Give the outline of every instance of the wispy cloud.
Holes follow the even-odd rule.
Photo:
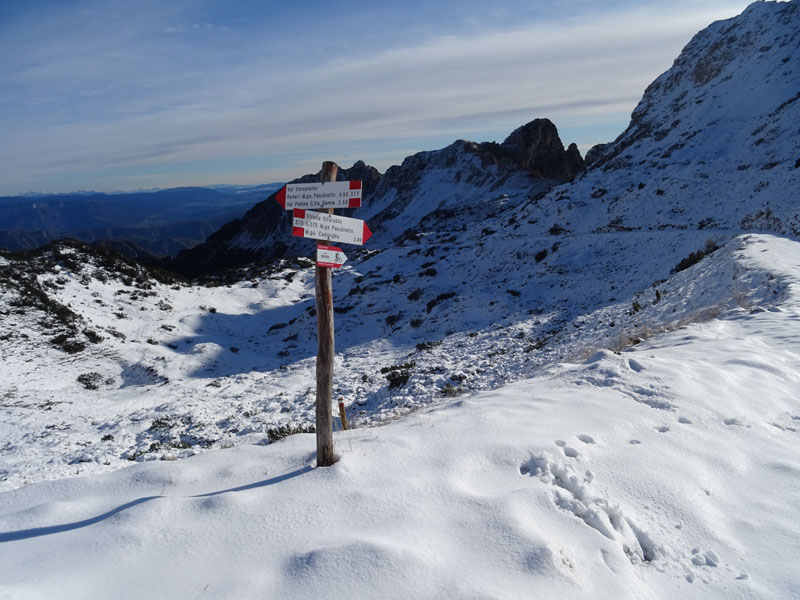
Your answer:
[[[234,163],[241,160],[240,176],[250,181],[292,178],[304,156],[357,156],[384,169],[397,155],[394,148],[434,148],[458,138],[501,139],[521,123],[544,115],[560,127],[566,142],[597,143],[597,123],[618,122],[620,132],[646,84],[667,67],[693,33],[714,19],[735,15],[745,3],[721,1],[704,5],[646,5],[584,17],[576,13],[562,21],[549,18],[516,23],[514,27],[482,28],[468,22],[437,36],[421,25],[407,41],[388,34],[384,44],[374,30],[363,33],[339,30],[350,41],[339,44],[333,27],[314,21],[293,21],[298,15],[279,15],[256,24],[224,14],[195,15],[187,6],[164,8],[165,3],[137,4],[80,3],[49,18],[31,13],[17,19],[15,33],[0,25],[0,54],[15,58],[0,70],[0,193],[61,186],[61,181],[82,181],[79,187],[99,187],[150,173],[161,173],[151,185],[239,181]],[[254,161],[265,164],[260,177]],[[28,39],[33,32],[41,43],[35,44]]]

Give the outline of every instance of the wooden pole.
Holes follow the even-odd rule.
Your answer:
[[[333,465],[335,461],[332,430],[332,400],[334,345],[334,328],[331,269],[326,267],[315,266],[315,286],[318,332],[318,351],[316,369],[316,422],[317,466],[323,467]],[[332,182],[337,180],[338,164],[327,160],[322,166],[322,182]],[[326,210],[330,215],[334,212],[332,208]],[[327,241],[319,240],[327,245]]]
[[[344,401],[341,396],[338,401],[338,405],[341,423],[343,431],[348,429],[348,423],[346,415],[346,410],[344,406]]]

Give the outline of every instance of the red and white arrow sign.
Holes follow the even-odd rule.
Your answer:
[[[316,265],[322,267],[335,268],[339,268],[346,262],[347,258],[341,249],[337,247],[318,244],[317,249],[317,258]]]
[[[366,223],[362,220],[324,213],[301,209],[294,209],[292,235],[298,237],[311,238],[319,240],[326,240],[336,243],[363,244],[371,237],[372,233]]]
[[[304,208],[309,209],[332,208],[356,208],[361,206],[362,183],[359,179],[352,181],[287,184],[276,194],[276,199],[281,206],[286,209]]]

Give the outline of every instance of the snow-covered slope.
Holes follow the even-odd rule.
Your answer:
[[[683,300],[699,296],[729,307],[711,322],[690,325],[616,352],[601,351],[580,362],[556,364],[528,380],[433,407],[383,427],[335,433],[340,462],[328,469],[313,469],[314,435],[295,435],[267,447],[244,446],[178,461],[141,464],[111,474],[29,485],[0,495],[0,596],[15,598],[140,598],[144,596],[240,598],[364,598],[792,599],[800,592],[796,561],[800,534],[798,493],[800,416],[800,243],[765,235],[745,235],[701,264],[652,310],[680,311]],[[732,285],[748,292],[745,309],[729,296]]]
[[[613,143],[593,148],[586,156],[590,168],[583,179],[555,196],[550,211],[557,210],[555,205],[592,198],[583,211],[567,211],[566,219],[577,219],[583,229],[723,229],[766,230],[794,236],[800,235],[800,62],[800,4],[795,0],[788,2],[755,2],[740,16],[711,24],[692,39],[671,67],[647,88],[627,130]]]
[[[797,143],[797,103],[791,87],[800,55],[797,1],[786,3],[758,3],[738,18],[708,27],[690,43],[671,69],[647,90],[630,129],[612,144],[593,152],[594,169],[547,193],[554,179],[542,178],[537,165],[557,165],[551,176],[569,179],[579,165],[573,148],[565,151],[551,123],[537,120],[515,132],[502,144],[458,142],[443,150],[416,155],[379,178],[363,162],[354,167],[371,177],[372,199],[353,214],[367,219],[377,232],[364,249],[347,249],[350,260],[334,277],[337,355],[334,394],[343,397],[354,424],[362,426],[391,419],[449,397],[496,387],[536,373],[543,365],[590,355],[599,348],[620,349],[663,330],[714,317],[735,306],[750,306],[777,290],[741,268],[735,259],[740,229],[758,225],[742,218],[763,201],[725,186],[755,184],[753,177],[769,171],[771,212],[789,224],[797,210],[794,168],[787,162],[762,172],[718,157],[747,153],[708,122],[706,103],[714,95],[717,109],[727,114],[728,132],[753,131],[768,118],[774,132],[753,148],[782,157]],[[106,264],[106,258],[68,243],[35,257],[8,255],[3,261],[14,277],[5,277],[0,306],[0,351],[7,366],[0,395],[7,431],[0,486],[13,487],[48,477],[113,469],[129,460],[168,459],[235,443],[261,443],[313,426],[315,327],[312,270],[308,261],[285,261],[236,273],[226,284],[207,287],[154,279],[139,268]],[[667,158],[653,154],[659,143],[667,153],[671,140],[641,132],[661,130],[665,116],[674,111],[696,134]],[[263,206],[229,232],[232,239],[255,244],[259,227],[268,223],[273,241],[280,225]],[[682,180],[690,156],[715,166],[704,179]],[[775,105],[752,108],[726,88],[737,84]],[[708,221],[707,187],[715,183],[724,202],[715,221]],[[705,269],[725,275],[715,279],[692,283]],[[764,65],[781,62],[787,85]],[[314,242],[291,238],[286,221],[285,239],[312,249]],[[675,124],[667,135],[680,135],[687,125]],[[675,105],[677,97],[707,100]],[[725,61],[710,61],[723,46]],[[710,254],[695,268],[683,268]]]

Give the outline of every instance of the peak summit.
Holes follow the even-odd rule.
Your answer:
[[[570,180],[583,169],[583,160],[575,144],[571,144],[566,151],[558,134],[556,127],[549,119],[541,118],[532,121],[518,128],[509,135],[501,146],[512,160],[521,167],[531,172],[559,179]]]

